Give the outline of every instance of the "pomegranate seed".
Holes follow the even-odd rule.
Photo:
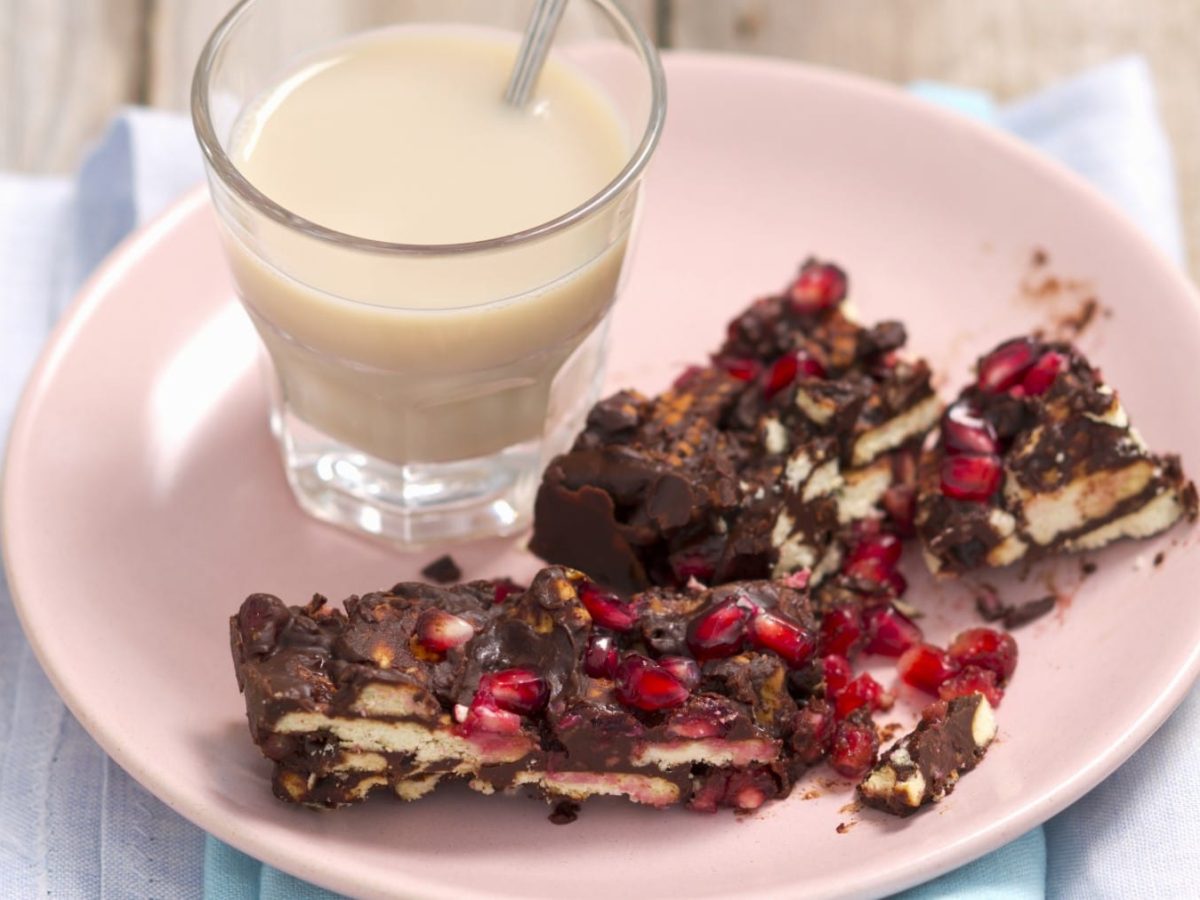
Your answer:
[[[831,747],[829,761],[833,769],[843,776],[856,780],[861,779],[874,763],[878,746],[878,737],[872,725],[853,721],[843,721],[838,724]]]
[[[720,366],[729,374],[736,379],[745,382],[753,381],[758,376],[762,369],[762,364],[757,360],[745,358],[727,357],[719,361]]]
[[[865,557],[849,563],[844,569],[844,575],[877,585],[889,587],[894,596],[899,597],[903,595],[907,588],[907,582],[903,575],[897,570],[884,564],[880,559],[873,557]]]
[[[505,602],[510,596],[524,592],[525,588],[508,578],[497,580],[494,584],[494,595],[493,600],[494,604],[499,604]]]
[[[969,665],[956,675],[943,682],[938,691],[940,698],[947,701],[957,697],[968,696],[974,693],[983,693],[992,706],[998,706],[1003,696],[1003,689],[998,686],[996,673],[991,670]]]
[[[687,700],[689,692],[679,680],[664,668],[645,657],[631,652],[619,664],[616,676],[617,697],[622,703],[643,711],[656,711],[679,706]]]
[[[697,740],[722,736],[726,730],[724,726],[712,716],[688,711],[684,711],[672,717],[667,727],[668,733],[675,737]]]
[[[902,551],[902,543],[896,535],[884,531],[859,542],[848,555],[847,565],[863,559],[877,559],[887,567],[892,568],[898,564]]]
[[[930,644],[920,643],[912,646],[901,655],[897,663],[897,669],[903,681],[930,694],[936,694],[941,684],[960,671],[960,664],[941,649]]]
[[[739,789],[734,795],[732,804],[738,811],[752,811],[761,807],[766,800],[766,795],[762,789],[752,784]]]
[[[915,525],[916,503],[915,489],[910,485],[894,485],[886,490],[882,498],[882,505],[895,529],[902,536],[908,537],[915,534]]]
[[[991,670],[998,676],[1002,685],[1010,679],[1016,668],[1018,652],[1015,640],[1008,634],[984,627],[979,627],[966,630],[955,637],[948,649],[949,656],[962,666],[975,666]]]
[[[1067,368],[1067,357],[1055,351],[1049,351],[1042,356],[1026,373],[1020,385],[1027,396],[1040,396],[1049,390],[1061,372]]]
[[[870,711],[890,706],[891,698],[886,696],[882,686],[868,674],[864,673],[849,682],[841,691],[837,693],[835,710],[837,719],[844,719],[854,710],[865,707]]]
[[[937,724],[945,721],[948,714],[948,702],[940,699],[927,705],[921,712],[920,716],[921,720],[930,724]]]
[[[547,683],[538,673],[526,668],[512,668],[483,675],[480,680],[480,691],[491,695],[496,706],[503,710],[522,715],[530,715],[543,707],[549,698],[549,689]]]
[[[812,314],[832,307],[840,303],[847,295],[848,281],[845,272],[836,265],[809,260],[804,264],[789,290],[793,310],[803,314]]]
[[[693,659],[681,656],[664,656],[657,660],[658,664],[677,679],[688,691],[694,690],[700,682],[701,676],[701,671],[698,663]]]
[[[687,633],[687,644],[692,653],[700,662],[733,655],[740,650],[744,636],[746,622],[751,613],[735,598],[729,598],[691,621]]]
[[[1003,471],[1000,459],[994,455],[977,456],[973,455],[957,455],[944,457],[941,467],[941,490],[943,494],[954,499],[977,502],[988,501],[1000,487]]]
[[[520,733],[522,725],[520,716],[513,712],[502,709],[490,695],[481,689],[475,696],[460,727],[461,732],[468,735],[475,732],[512,735]]]
[[[593,633],[590,637],[584,656],[584,667],[586,674],[594,678],[605,678],[612,679],[615,675],[619,659],[615,639],[610,635]]]
[[[444,653],[450,649],[461,646],[471,640],[474,635],[474,627],[467,621],[459,617],[441,610],[429,609],[421,613],[416,623],[415,634],[418,641],[426,649],[436,653]]]
[[[999,447],[995,431],[990,422],[983,418],[969,405],[963,402],[952,404],[946,411],[942,420],[942,440],[947,453],[990,454],[996,453]]]
[[[793,350],[776,360],[768,371],[764,387],[764,394],[768,400],[793,383],[798,376],[821,378],[825,376],[825,369],[818,361],[802,350]]]
[[[758,647],[772,651],[778,655],[792,668],[798,668],[806,664],[816,652],[816,641],[811,632],[784,616],[766,611],[762,611],[749,620],[747,631],[751,643]]]
[[[924,636],[919,626],[889,605],[876,607],[865,611],[864,618],[868,638],[865,648],[865,652],[895,658],[901,656],[909,647],[922,641]]]
[[[636,610],[630,605],[624,602],[616,595],[602,591],[594,584],[586,583],[579,593],[580,599],[596,625],[604,627],[620,632],[630,631],[635,625],[637,618]]]
[[[827,696],[836,696],[850,681],[852,672],[849,661],[843,656],[836,654],[828,654],[822,659],[823,675],[825,683]]]
[[[717,570],[714,561],[701,552],[686,552],[672,555],[669,560],[677,585],[686,585],[693,577],[705,583],[710,581]]]
[[[995,393],[1003,391],[1019,383],[1023,375],[1034,364],[1034,347],[1027,338],[1017,338],[1002,344],[981,360],[978,365],[977,385],[982,390]]]
[[[832,609],[821,620],[819,648],[823,655],[834,654],[853,659],[865,634],[861,615],[857,609],[849,606],[843,606]]]

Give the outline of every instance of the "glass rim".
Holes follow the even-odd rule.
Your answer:
[[[241,0],[218,24],[204,45],[195,69],[191,92],[192,122],[202,151],[213,172],[244,201],[284,226],[321,240],[347,248],[386,254],[409,255],[443,255],[491,250],[529,242],[558,232],[588,218],[624,192],[643,172],[661,136],[666,115],[666,80],[657,50],[635,19],[617,0],[588,0],[625,29],[648,73],[651,88],[650,113],[640,141],[632,152],[623,168],[602,189],[574,208],[545,222],[501,236],[466,242],[435,244],[398,243],[367,238],[329,228],[297,214],[265,195],[240,172],[221,144],[212,121],[208,90],[215,62],[248,9],[260,0]]]

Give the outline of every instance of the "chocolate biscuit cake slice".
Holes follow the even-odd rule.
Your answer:
[[[836,265],[809,260],[786,292],[759,300],[729,324],[727,338],[708,366],[691,368],[667,391],[651,400],[628,390],[598,403],[572,450],[549,463],[537,500],[531,549],[547,560],[584,569],[602,582],[628,594],[654,584],[681,586],[693,578],[709,584],[809,570],[816,582],[840,567],[847,530],[857,522],[891,514],[910,527],[914,446],[941,413],[926,363],[902,355],[905,334],[898,322],[863,327],[844,312],[847,278]]]
[[[956,573],[1054,553],[1092,550],[1122,538],[1144,538],[1164,531],[1182,518],[1195,519],[1198,501],[1194,486],[1184,476],[1178,456],[1153,454],[1133,426],[1115,391],[1074,346],[1024,337],[1006,341],[979,360],[975,380],[944,413],[936,441],[923,452],[919,468],[919,494],[916,524],[932,572]]]
[[[750,810],[789,791],[796,774],[834,749],[838,738],[855,741],[854,767],[870,765],[877,744],[866,703],[849,710],[836,722],[821,679],[815,623],[808,593],[776,582],[742,582],[709,591],[654,591],[626,601],[606,592],[577,571],[552,566],[539,573],[526,591],[504,583],[476,582],[448,589],[412,583],[345,601],[343,613],[319,598],[303,607],[288,607],[272,595],[252,595],[231,620],[232,651],[254,741],[274,764],[274,790],[282,799],[322,808],[358,802],[376,789],[414,800],[448,778],[462,779],[484,794],[528,785],[554,800],[613,794],[656,807],[681,803],[705,812],[724,806]]]

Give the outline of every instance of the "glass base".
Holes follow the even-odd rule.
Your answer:
[[[331,438],[277,407],[272,414],[272,427],[283,451],[286,476],[296,498],[304,510],[320,520],[386,540],[414,547],[518,533],[529,526],[542,469],[541,440],[511,446],[494,455],[452,462],[398,465],[371,457]]]

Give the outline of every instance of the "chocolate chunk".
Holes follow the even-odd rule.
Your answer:
[[[439,584],[450,584],[458,582],[462,576],[461,570],[451,555],[446,554],[438,558],[424,567],[421,571],[422,575],[428,579]]]

